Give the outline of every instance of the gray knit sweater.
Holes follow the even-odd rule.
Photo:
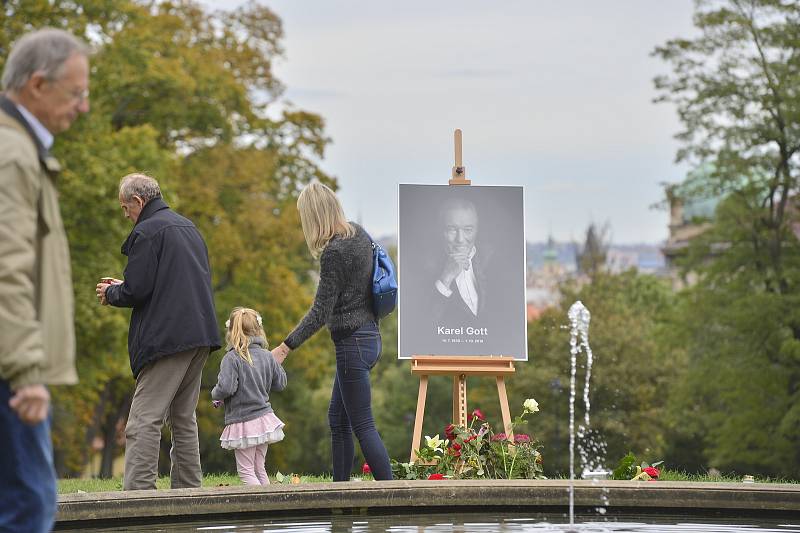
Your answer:
[[[323,325],[327,325],[334,339],[346,336],[360,327],[372,321],[377,322],[372,310],[372,291],[373,255],[370,236],[359,225],[351,222],[356,231],[354,237],[344,238],[336,236],[330,240],[320,256],[320,278],[315,298],[312,306],[303,319],[284,341],[290,349],[295,349],[320,329]]]
[[[215,400],[225,400],[225,424],[250,421],[273,411],[268,397],[271,390],[284,390],[287,382],[287,377],[284,369],[265,348],[266,342],[262,337],[252,337],[249,348],[253,362],[252,366],[232,349],[225,354],[221,363],[217,383],[211,391],[211,397]]]

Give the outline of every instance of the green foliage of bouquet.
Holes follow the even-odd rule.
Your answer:
[[[392,465],[395,478],[400,479],[528,479],[544,479],[542,462],[541,445],[530,435],[519,433],[511,437],[505,433],[495,433],[479,409],[475,409],[468,417],[468,427],[449,425],[445,428],[445,439],[441,439],[438,434],[433,437],[425,436],[425,445],[417,451],[417,461],[402,464],[394,460]],[[524,417],[539,411],[538,402],[532,398],[524,401],[522,414],[512,421],[512,430],[527,422]]]

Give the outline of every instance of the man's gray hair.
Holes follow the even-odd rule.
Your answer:
[[[443,221],[447,214],[455,210],[465,210],[473,212],[477,222],[478,216],[478,212],[475,205],[472,201],[462,197],[454,197],[450,196],[442,203],[439,209],[439,215],[440,223]]]
[[[134,173],[125,176],[120,180],[119,193],[121,198],[126,202],[132,200],[133,196],[138,196],[146,203],[155,198],[161,197],[161,191],[158,182],[153,178],[141,173]]]
[[[61,76],[65,62],[75,53],[86,56],[90,55],[90,49],[85,43],[66,31],[54,28],[45,28],[23,35],[14,45],[6,61],[2,77],[2,87],[4,91],[17,91],[23,88],[28,81],[35,73],[40,72],[49,80],[56,80]]]

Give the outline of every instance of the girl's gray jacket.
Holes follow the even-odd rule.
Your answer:
[[[224,400],[225,408],[225,424],[250,421],[273,411],[269,398],[270,390],[283,390],[287,382],[287,377],[284,369],[274,358],[271,352],[265,349],[266,343],[262,337],[253,337],[250,341],[249,349],[253,362],[252,366],[232,349],[225,354],[221,363],[217,383],[211,391],[212,400]]]

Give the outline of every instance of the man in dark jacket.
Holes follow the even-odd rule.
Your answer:
[[[124,490],[155,489],[161,428],[165,420],[171,427],[172,438],[171,461],[171,488],[199,487],[202,481],[196,414],[203,366],[210,352],[220,347],[212,290],[207,248],[200,233],[191,221],[172,211],[162,199],[159,186],[155,179],[142,174],[131,174],[123,178],[120,184],[119,201],[124,213],[135,225],[122,247],[122,253],[128,257],[123,281],[107,277],[96,286],[100,304],[133,308],[128,339],[130,362],[136,385],[126,428]]]

